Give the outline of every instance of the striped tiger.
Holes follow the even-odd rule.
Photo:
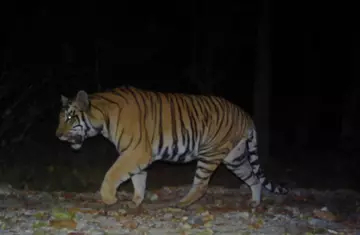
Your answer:
[[[181,208],[188,206],[203,196],[207,189],[211,176],[218,166],[222,163],[250,187],[252,194],[250,206],[255,207],[260,204],[262,186],[273,193],[286,194],[289,190],[266,180],[258,160],[256,132],[253,121],[247,113],[237,106],[223,98],[213,96],[191,95],[176,93],[164,93],[148,91],[132,87],[120,87],[110,91],[88,94],[82,90],[78,92],[75,98],[71,99],[61,95],[62,108],[59,115],[59,124],[55,134],[60,140],[70,142],[72,149],[79,149],[86,138],[95,136],[100,133],[114,144],[120,155],[105,175],[100,190],[102,201],[109,206],[117,201],[116,195],[117,187],[126,180],[131,179],[134,188],[133,201],[137,207],[142,203],[145,194],[147,173],[146,168],[153,162],[159,160],[181,163],[197,160],[197,166],[191,189],[176,205]]]

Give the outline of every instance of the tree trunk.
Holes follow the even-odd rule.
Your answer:
[[[100,79],[100,49],[100,45],[97,43],[94,44],[95,48],[95,67],[94,78],[96,82],[97,90],[99,93],[102,89]]]
[[[196,86],[199,92],[204,95],[213,95],[215,87],[221,78],[218,76],[214,76],[214,71],[213,67],[214,59],[214,49],[216,46],[217,40],[216,33],[214,33],[214,25],[212,24],[211,17],[213,17],[211,13],[209,3],[207,2],[201,2],[193,1],[194,22],[194,26],[192,63],[189,76],[192,84]]]
[[[359,101],[359,96],[358,98],[359,90],[359,85],[357,84],[353,84],[353,87],[350,87],[348,92],[345,96],[343,108],[343,113],[341,121],[341,131],[340,136],[341,142],[343,147],[348,148],[348,142],[351,142],[351,140],[354,136],[355,128],[354,124],[355,124],[356,113]]]
[[[360,83],[359,79],[360,75],[358,65],[360,62],[360,58],[359,54],[360,52],[360,48],[358,44],[359,38],[358,32],[354,32],[353,38],[353,42],[354,60],[353,58],[354,65],[354,69],[352,82],[349,83],[348,91],[345,95],[343,107],[343,114],[341,122],[341,129],[340,138],[341,144],[343,148],[348,149],[356,146],[351,146],[356,132],[357,112],[359,107],[360,99],[359,95],[360,93]]]
[[[199,31],[201,23],[201,21],[198,16],[199,12],[198,1],[193,1],[192,4],[192,8],[194,20],[193,39],[192,58],[192,62],[189,69],[188,74],[185,75],[189,77],[189,78],[191,82],[194,85],[198,86],[197,81],[199,80],[200,76],[198,69],[199,65],[199,61],[198,57],[199,51]]]
[[[269,8],[269,4],[268,0],[263,0],[262,12],[258,26],[257,45],[257,64],[256,69],[257,73],[255,78],[254,87],[253,99],[254,115],[254,120],[257,130],[258,142],[260,159],[265,163],[268,159],[270,149],[269,142],[269,135],[270,131],[269,120],[270,115],[269,114],[270,110],[269,106],[270,104],[271,82],[271,74],[270,51],[270,39]]]
[[[293,147],[297,151],[306,147],[309,142],[310,130],[310,114],[312,113],[312,109],[313,105],[311,105],[314,101],[312,96],[305,94],[298,102],[298,106],[301,106],[304,111],[296,114],[297,123],[295,129],[295,142]],[[305,81],[300,85],[302,88],[302,92],[306,91],[310,92],[311,89],[305,87],[307,82],[311,79],[313,71],[312,57],[314,56],[312,53],[312,36],[311,32],[304,32],[303,45],[303,52],[304,50],[303,59],[303,68],[304,66],[303,79],[301,80]]]

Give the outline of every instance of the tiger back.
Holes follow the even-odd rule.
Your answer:
[[[257,151],[256,132],[253,122],[249,115],[236,105],[220,97],[182,94],[178,93],[163,93],[143,90],[132,87],[128,88],[117,88],[110,91],[88,95],[85,91],[79,91],[76,97],[70,100],[62,95],[62,108],[59,118],[59,124],[56,134],[60,140],[70,142],[73,148],[79,149],[86,138],[101,134],[114,144],[120,155],[107,172],[102,183],[100,191],[103,201],[107,204],[113,204],[117,201],[116,194],[117,187],[126,180],[131,179],[134,187],[133,201],[138,207],[144,199],[147,178],[146,167],[156,160],[161,160],[182,163],[197,160],[197,165],[192,187],[188,193],[177,205],[181,207],[186,207],[202,197],[206,191],[211,176],[218,166],[222,163],[249,186],[252,192],[251,206],[256,206],[260,204],[261,190],[262,186],[275,193],[286,194],[288,190],[272,183],[266,179],[258,161]]]

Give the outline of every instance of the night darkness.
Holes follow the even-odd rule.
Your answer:
[[[353,6],[344,4],[292,2],[280,3],[257,1],[226,1],[222,2],[196,1],[120,1],[115,5],[90,2],[78,4],[58,3],[37,4],[32,1],[22,3],[8,2],[1,3],[2,27],[2,56],[0,86],[0,141],[1,181],[9,182],[16,188],[27,188],[43,190],[89,191],[98,189],[106,171],[117,156],[113,146],[102,137],[96,137],[85,142],[81,151],[75,152],[56,138],[55,134],[60,106],[60,95],[73,96],[81,89],[91,92],[101,91],[125,85],[162,92],[176,92],[222,96],[240,106],[253,116],[259,132],[260,158],[269,177],[280,182],[291,183],[299,187],[359,189],[359,136],[359,94],[360,31],[352,12]],[[149,173],[149,188],[167,185],[192,184],[195,162],[187,165],[171,165],[159,162],[154,164]],[[222,166],[215,175],[211,184],[239,187],[239,181]]]

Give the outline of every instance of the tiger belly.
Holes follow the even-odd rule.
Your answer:
[[[159,148],[158,146],[154,146],[153,149],[153,157],[154,161],[160,160],[163,161],[178,163],[186,163],[195,160],[197,155],[196,152],[183,145],[177,145],[169,144]]]

